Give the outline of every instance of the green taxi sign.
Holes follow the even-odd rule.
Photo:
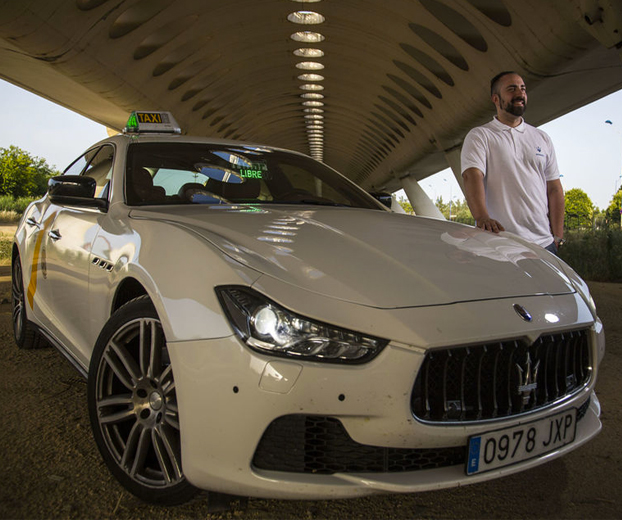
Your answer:
[[[181,133],[181,129],[175,119],[170,112],[160,111],[133,111],[128,119],[124,132],[127,133]]]

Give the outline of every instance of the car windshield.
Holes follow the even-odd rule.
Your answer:
[[[258,147],[194,143],[132,143],[128,150],[126,177],[126,201],[130,205],[191,204],[305,204],[380,209],[379,204],[370,196],[345,178],[321,163],[304,156],[284,151]]]

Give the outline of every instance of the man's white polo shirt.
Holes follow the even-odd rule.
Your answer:
[[[560,176],[552,141],[546,133],[522,121],[519,126],[512,128],[494,118],[491,122],[471,130],[466,136],[461,154],[461,169],[463,174],[466,169],[474,167],[483,172],[486,197],[486,204],[490,217],[500,222],[506,230],[516,234],[529,241],[545,247],[553,242],[548,216],[547,181],[557,180]]]

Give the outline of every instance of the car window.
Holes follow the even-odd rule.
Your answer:
[[[184,184],[193,183],[205,182],[204,176],[199,172],[165,168],[159,168],[153,178],[153,185],[162,187],[165,191],[166,195],[171,196],[176,195]]]
[[[328,183],[319,178],[309,176],[305,170],[296,165],[287,163],[282,165],[283,176],[287,177],[289,183],[294,191],[311,193],[314,197],[327,198],[331,200],[346,203],[341,194]]]
[[[73,162],[73,163],[64,170],[64,175],[80,175],[88,163],[86,153]]]
[[[86,169],[81,173],[92,178],[96,181],[96,188],[95,197],[103,198],[107,198],[107,187],[110,181],[112,174],[112,168],[114,156],[114,148],[110,145],[103,145],[92,158]]]
[[[299,204],[338,205],[379,209],[378,203],[362,190],[330,168],[308,157],[285,151],[253,147],[178,142],[172,143],[132,143],[128,150],[125,191],[127,203],[131,205],[175,204]]]

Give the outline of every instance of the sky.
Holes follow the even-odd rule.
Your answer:
[[[615,192],[622,182],[622,90],[539,127],[552,137],[556,152],[564,189],[579,188],[586,192],[594,204],[601,209],[607,208]],[[105,127],[58,105],[4,81],[0,80],[0,112],[4,121],[0,128],[0,149],[15,145],[35,156],[45,159],[47,163],[61,171],[92,144],[108,136]],[[433,200],[442,195],[444,201],[464,199],[451,170],[447,169],[421,181],[420,185]],[[524,117],[529,123],[529,109]],[[397,196],[405,196],[401,191]]]

